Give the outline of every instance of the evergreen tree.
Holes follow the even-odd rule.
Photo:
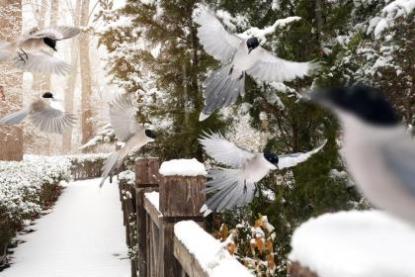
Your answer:
[[[140,107],[139,121],[150,121],[164,131],[153,153],[164,159],[190,157],[204,158],[197,139],[203,131],[220,130],[248,149],[257,150],[269,150],[279,153],[303,151],[313,148],[325,138],[329,140],[322,152],[294,169],[275,173],[258,184],[258,196],[251,205],[238,213],[230,212],[221,217],[219,221],[234,226],[243,219],[253,223],[259,214],[266,214],[275,228],[275,242],[277,270],[273,275],[286,276],[286,256],[289,251],[290,237],[296,226],[313,216],[328,212],[367,207],[345,171],[338,149],[339,127],[336,120],[327,112],[304,101],[303,96],[314,88],[362,83],[375,85],[387,92],[389,97],[408,123],[414,124],[413,62],[414,52],[414,13],[399,12],[400,6],[385,11],[385,7],[395,1],[359,0],[243,0],[239,1],[223,0],[207,1],[228,30],[236,33],[255,34],[255,27],[261,29],[274,24],[276,20],[294,16],[301,17],[280,26],[263,38],[262,45],[280,57],[296,61],[318,60],[322,62],[322,70],[314,76],[285,83],[264,84],[248,78],[246,85],[246,95],[238,100],[236,105],[215,114],[205,122],[198,122],[198,116],[203,106],[202,90],[201,85],[210,71],[217,68],[218,63],[204,52],[197,39],[195,26],[190,17],[196,0],[143,0],[139,1],[129,0],[124,8],[113,14],[109,10],[101,16],[110,25],[101,31],[101,43],[105,44],[110,53],[109,70],[114,76],[112,81],[137,96],[137,103]],[[211,228],[219,227],[216,215],[211,222]],[[388,28],[381,29],[380,20],[386,21]]]

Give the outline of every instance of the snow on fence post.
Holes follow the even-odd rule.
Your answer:
[[[192,160],[174,160],[162,163],[159,171],[162,176],[159,188],[159,201],[160,211],[163,215],[162,219],[162,223],[159,229],[159,235],[161,248],[159,253],[162,262],[159,263],[159,267],[160,276],[170,277],[171,276],[185,276],[181,266],[174,255],[174,224],[183,220],[191,220],[203,224],[204,219],[199,210],[205,202],[205,194],[201,191],[205,188],[206,176],[206,172],[204,166],[193,158]]]
[[[141,276],[147,276],[146,272],[147,270],[147,247],[148,245],[147,240],[148,236],[147,231],[147,224],[148,226],[146,211],[144,207],[144,193],[151,191],[158,190],[160,176],[158,172],[160,165],[159,158],[147,158],[139,159],[136,163],[136,192],[137,236],[137,266]]]

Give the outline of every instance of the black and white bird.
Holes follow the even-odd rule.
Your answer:
[[[61,134],[66,129],[74,125],[76,118],[74,114],[65,112],[60,109],[59,105],[56,105],[58,101],[51,92],[47,92],[42,95],[42,97],[31,102],[31,104],[25,108],[17,112],[8,115],[0,119],[0,125],[15,125],[20,123],[27,117],[39,129],[44,132]]]
[[[208,174],[209,181],[207,183],[206,193],[214,193],[206,202],[200,211],[206,215],[212,212],[218,212],[236,207],[241,207],[251,202],[255,194],[256,184],[273,170],[293,167],[307,160],[314,154],[318,152],[324,147],[325,143],[311,151],[303,153],[296,153],[276,156],[276,154],[268,153],[256,153],[245,150],[226,140],[222,135],[214,133],[206,135],[199,140],[207,154],[218,162],[231,168],[219,168],[210,170]]]
[[[79,34],[80,30],[79,28],[63,26],[59,26],[57,27],[52,27],[40,30],[38,28],[34,28],[27,33],[22,35],[14,41],[8,42],[0,41],[0,62],[8,61],[11,60],[16,67],[22,70],[37,73],[46,73],[64,75],[70,70],[70,65],[53,54],[58,51],[56,47],[58,41],[71,38]]]
[[[224,27],[212,11],[206,6],[202,4],[198,4],[193,13],[193,21],[198,24],[197,35],[201,44],[206,52],[222,63],[222,67],[211,73],[204,84],[204,90],[205,106],[198,120],[202,121],[209,117],[215,110],[229,106],[235,103],[239,95],[244,95],[245,89],[245,78],[246,74],[258,80],[269,82],[278,82],[289,81],[299,77],[303,77],[310,74],[319,67],[318,63],[308,62],[296,62],[288,61],[278,57],[261,47],[259,41],[255,36],[248,39],[243,39],[226,31]]]
[[[342,155],[349,172],[360,190],[373,205],[385,210],[394,215],[415,223],[415,142],[407,130],[400,121],[399,117],[391,105],[386,99],[381,91],[375,88],[364,86],[353,86],[346,88],[339,88],[320,91],[312,95],[312,99],[331,110],[336,114],[340,121],[343,129]]]
[[[121,149],[111,154],[104,163],[101,184],[100,182],[100,187],[102,187],[106,179],[113,170],[121,166],[124,159],[128,154],[137,151],[149,142],[153,142],[156,137],[154,130],[146,129],[143,124],[138,123],[136,119],[136,109],[133,105],[130,95],[121,95],[109,104],[109,113],[111,126],[114,130],[116,137],[120,142],[124,142],[125,144]]]

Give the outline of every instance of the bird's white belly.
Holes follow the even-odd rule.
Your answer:
[[[379,208],[384,209],[394,214],[411,221],[415,223],[415,197],[400,182],[400,180],[393,175],[385,162],[378,145],[369,142],[355,140],[349,141],[345,138],[343,154],[346,164],[356,183],[359,188],[370,202],[375,206]]]
[[[254,158],[251,162],[248,162],[245,168],[244,173],[244,178],[247,182],[254,183],[258,182],[268,174],[270,170],[270,168],[266,163],[266,162],[263,158],[263,157],[258,155],[258,156]]]
[[[239,49],[235,55],[233,60],[234,70],[240,73],[241,73],[247,70],[252,67],[255,61],[255,59],[251,59],[252,52],[256,50],[253,50],[250,55],[249,53],[248,55],[248,49],[245,47],[241,48],[239,48]]]

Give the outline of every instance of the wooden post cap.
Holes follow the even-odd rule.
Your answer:
[[[155,157],[150,157],[152,158],[143,158],[136,161],[136,187],[138,188],[149,187],[154,187],[158,186],[160,180],[160,176],[158,172],[159,171],[160,163],[159,158]]]

